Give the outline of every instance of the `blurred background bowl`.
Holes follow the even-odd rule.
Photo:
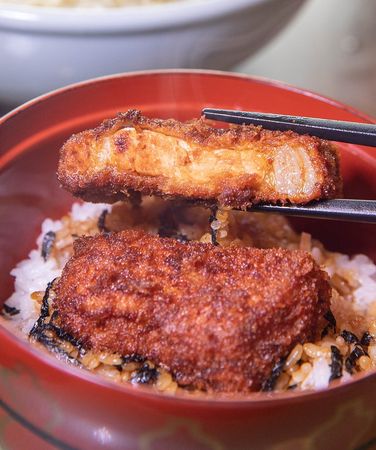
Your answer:
[[[227,69],[255,52],[287,25],[305,0],[177,0],[173,2],[146,6],[133,6],[118,8],[55,8],[0,5],[0,102],[4,111],[42,93],[70,83],[98,76],[126,71],[165,68],[194,68]]]
[[[219,400],[214,398],[192,399],[181,396],[171,397],[146,389],[115,385],[57,360],[32,346],[9,329],[9,324],[0,318],[0,407],[0,447],[10,450],[90,449],[131,450],[183,449],[188,450],[241,450],[252,448],[259,450],[322,449],[340,450],[371,449],[376,441],[376,371],[355,377],[351,382],[313,393],[257,394],[232,400]],[[69,210],[74,200],[71,195],[59,188],[55,173],[60,145],[73,133],[95,125],[102,120],[130,108],[138,108],[151,117],[186,119],[199,116],[203,106],[247,109],[364,122],[372,121],[364,115],[329,99],[275,82],[225,73],[198,71],[163,71],[128,74],[90,81],[50,93],[23,106],[0,119],[0,249],[0,304],[10,295],[13,289],[13,280],[9,272],[34,246],[43,220],[47,217],[58,219]],[[373,225],[310,220],[296,221],[294,225],[310,232],[330,249],[350,253],[363,252],[376,259],[376,244]],[[376,154],[374,149],[346,144],[340,144],[346,197],[376,199]]]

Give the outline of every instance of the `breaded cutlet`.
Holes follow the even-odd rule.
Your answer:
[[[74,195],[88,201],[97,202],[113,202],[124,199],[132,192],[169,198],[182,198],[196,203],[243,208],[256,203],[304,204],[311,201],[341,196],[342,183],[339,166],[339,156],[334,145],[318,138],[291,132],[270,131],[257,126],[234,126],[224,129],[216,128],[203,118],[185,122],[147,118],[138,111],[131,110],[105,122],[97,128],[84,131],[71,137],[61,149],[58,170],[58,178],[62,186]]]
[[[56,295],[52,305],[58,325],[89,349],[119,353],[124,356],[138,354],[169,370],[179,385],[211,392],[245,393],[259,390],[278,362],[287,355],[296,344],[313,340],[323,327],[323,316],[329,309],[330,288],[327,276],[308,253],[299,250],[271,249],[264,250],[247,247],[220,247],[197,242],[182,243],[175,240],[151,235],[141,231],[127,230],[76,239],[74,253],[54,287]]]

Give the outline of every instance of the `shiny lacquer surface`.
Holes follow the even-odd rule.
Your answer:
[[[193,399],[188,396],[169,397],[157,394],[145,388],[112,385],[78,369],[72,368],[33,348],[19,336],[14,335],[2,319],[0,329],[0,396],[3,408],[0,414],[0,447],[8,449],[28,448],[107,449],[239,449],[249,448],[281,450],[295,448],[320,449],[324,448],[339,449],[371,448],[376,438],[376,373],[360,377],[353,382],[316,393],[273,395],[253,395],[247,398],[212,398]],[[8,271],[33,247],[42,220],[46,217],[58,218],[67,211],[74,199],[59,188],[55,174],[59,147],[72,133],[97,124],[103,119],[130,108],[141,109],[145,114],[156,117],[186,119],[198,116],[203,107],[251,110],[364,122],[373,121],[355,111],[322,97],[274,82],[222,73],[195,71],[161,71],[130,74],[95,80],[54,92],[27,104],[0,120],[0,300],[4,301],[13,290],[13,280]],[[294,219],[295,227],[309,231],[329,248],[350,253],[365,253],[376,259],[376,241],[374,225]],[[347,198],[376,198],[376,154],[374,149],[352,145],[340,144],[346,193]]]

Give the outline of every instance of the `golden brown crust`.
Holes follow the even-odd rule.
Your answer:
[[[341,180],[338,155],[334,146],[328,142],[306,135],[302,136],[290,131],[284,132],[265,130],[257,126],[234,126],[224,129],[214,128],[203,118],[184,123],[173,119],[165,120],[147,118],[138,111],[131,110],[103,123],[98,128],[80,133],[71,137],[61,149],[58,176],[61,185],[75,195],[89,201],[113,202],[127,197],[129,190],[139,191],[143,194],[158,195],[171,198],[182,198],[210,204],[216,203],[224,206],[243,207],[253,203],[265,202],[272,203],[306,203],[312,200],[336,197],[341,194]]]
[[[196,242],[183,243],[150,235],[140,231],[124,231],[79,239],[75,243],[75,251],[57,283],[53,309],[58,311],[59,325],[89,348],[117,352],[123,355],[139,354],[169,369],[180,385],[218,392],[247,392],[257,390],[270,374],[274,365],[291,350],[295,343],[313,339],[322,326],[322,316],[329,308],[330,289],[326,274],[320,270],[310,255],[304,252],[281,249],[262,250],[253,248],[228,247],[224,248]]]

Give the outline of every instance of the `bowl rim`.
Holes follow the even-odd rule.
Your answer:
[[[85,86],[104,81],[113,79],[133,77],[140,77],[154,75],[168,76],[172,74],[192,75],[207,75],[222,78],[236,78],[253,81],[260,84],[272,86],[318,100],[335,107],[340,110],[348,112],[371,124],[376,124],[376,117],[372,117],[370,114],[364,113],[356,108],[327,96],[318,93],[313,90],[298,87],[283,81],[273,79],[261,76],[251,75],[244,73],[239,73],[219,70],[201,69],[169,68],[171,69],[154,69],[115,73],[98,77],[94,77],[81,81],[69,84],[46,92],[29,100],[14,108],[1,117],[0,115],[0,125],[25,109],[65,92],[75,90]]]
[[[253,407],[264,406],[271,402],[278,404],[283,403],[287,400],[291,402],[301,402],[308,398],[332,395],[351,389],[353,385],[372,378],[376,379],[376,369],[352,376],[351,380],[333,385],[329,388],[314,390],[273,393],[258,392],[244,395],[211,394],[206,396],[196,398],[183,393],[172,395],[167,395],[147,387],[141,386],[133,387],[127,384],[118,384],[84,370],[69,365],[27,342],[24,335],[20,331],[13,328],[11,323],[0,317],[0,342],[5,338],[13,341],[14,345],[30,355],[36,363],[48,366],[54,370],[61,371],[68,376],[108,390],[115,391],[119,394],[140,397],[151,400],[165,399],[177,403],[188,403],[196,405],[231,407]],[[27,102],[14,109],[7,114],[0,118],[0,127],[6,122],[28,108],[63,93],[76,90],[88,85],[113,79],[152,76],[156,75],[167,76],[176,74],[189,75],[207,75],[220,78],[228,78],[243,79],[310,97],[335,107],[340,110],[349,112],[370,123],[376,123],[376,120],[352,107],[312,91],[292,86],[284,82],[261,77],[244,74],[211,70],[193,69],[160,69],[122,73],[89,79],[50,91]],[[4,165],[0,165],[1,171],[16,158],[12,157]]]
[[[27,5],[0,5],[0,28],[17,29],[24,31],[68,34],[72,33],[76,34],[91,33],[99,34],[106,33],[120,33],[139,32],[145,30],[157,30],[165,28],[177,28],[183,26],[216,20],[231,14],[241,13],[245,10],[264,4],[270,3],[276,0],[233,0],[229,1],[217,0],[176,0],[171,2],[147,5],[106,8],[62,7],[46,7]],[[300,1],[298,0],[283,0],[287,1]]]

